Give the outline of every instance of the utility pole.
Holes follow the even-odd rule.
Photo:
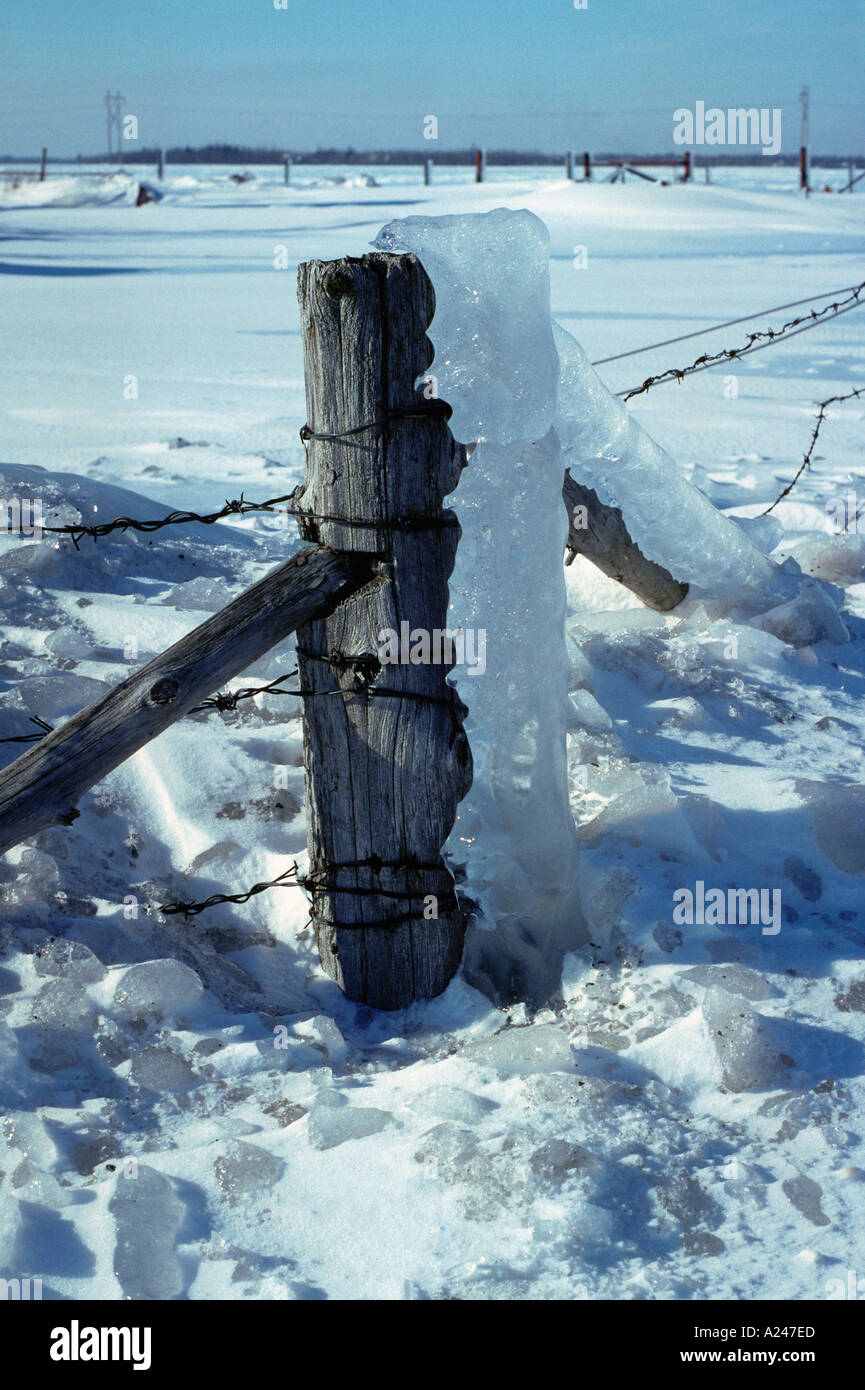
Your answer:
[[[808,86],[803,86],[799,99],[802,107],[800,154],[800,188],[808,195],[810,191],[809,127],[809,90]]]
[[[120,162],[122,134],[122,106],[125,99],[119,92],[113,93],[109,91],[105,96],[105,100],[107,115],[107,150],[109,164],[112,159],[112,155],[116,153],[117,162]]]

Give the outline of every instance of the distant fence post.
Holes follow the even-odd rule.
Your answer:
[[[292,164],[291,158],[286,157],[284,161],[284,184],[287,188],[291,184]]]
[[[433,163],[432,159],[429,158],[424,161],[424,182],[427,187],[432,183],[432,173]]]
[[[476,150],[475,162],[476,168],[476,183],[483,183],[486,165],[486,151],[481,148]]]
[[[440,993],[458,968],[465,923],[441,851],[471,780],[471,755],[460,721],[463,708],[445,678],[454,661],[447,628],[448,587],[459,533],[453,513],[442,511],[442,499],[457,483],[465,455],[447,428],[448,411],[432,392],[414,387],[433,357],[426,331],[434,313],[434,292],[425,271],[414,256],[373,253],[332,262],[310,261],[299,265],[298,286],[305,359],[307,418],[307,476],[294,504],[301,531],[346,551],[374,554],[386,581],[347,600],[334,617],[299,629],[297,644],[303,707],[311,908],[323,967],[350,999],[391,1010]]]
[[[47,149],[44,146],[41,151],[40,173],[39,176],[40,181],[44,181],[46,176]]]
[[[589,152],[585,152],[583,157],[584,175],[585,180],[590,181],[592,176],[591,169],[591,160]]]
[[[574,176],[574,165],[575,157],[573,151],[568,151],[566,155],[566,176],[569,181],[573,180]]]
[[[691,180],[692,165],[691,162],[692,158],[689,150],[684,151],[684,168],[683,181],[687,182]]]
[[[800,148],[800,158],[799,162],[800,174],[800,190],[808,194],[810,190],[809,185],[809,155],[807,146],[804,143]]]
[[[160,182],[164,177],[164,151],[161,147],[157,153],[157,176]]]

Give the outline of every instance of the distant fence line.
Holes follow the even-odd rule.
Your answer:
[[[355,167],[382,170],[418,167],[427,186],[432,183],[435,168],[473,170],[476,183],[484,183],[491,168],[564,168],[565,176],[573,182],[592,182],[598,169],[611,169],[606,182],[625,182],[628,175],[664,185],[669,181],[645,171],[652,168],[682,169],[677,181],[692,182],[698,159],[689,148],[682,153],[658,156],[605,153],[594,155],[587,151],[579,155],[571,149],[559,157],[539,154],[521,157],[513,152],[488,151],[482,146],[466,151],[442,151],[433,158],[425,153],[400,152],[389,160],[373,154],[367,159],[348,152],[348,158],[340,159],[325,151],[323,157],[284,154],[265,159],[245,156],[243,150],[230,158],[217,153],[215,158],[187,158],[185,152],[159,149],[131,153],[122,161],[98,170],[87,167],[105,160],[56,160],[50,176],[107,179],[124,173],[131,177],[144,166],[155,167],[158,179],[163,179],[167,163],[176,167],[283,168],[285,186],[290,186],[295,168]],[[43,181],[46,177],[47,150],[43,149],[38,167],[0,168],[0,179],[22,181]],[[865,171],[857,173],[855,160],[827,157],[825,161],[813,160],[815,167],[847,169],[847,182],[838,192],[851,192],[865,176]],[[701,150],[699,162],[708,184],[711,169],[751,167],[753,160],[706,156]],[[775,160],[772,167],[797,167],[792,160]],[[800,185],[809,193],[807,184]]]

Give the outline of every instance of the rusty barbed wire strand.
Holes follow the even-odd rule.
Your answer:
[[[420,862],[413,854],[400,860],[386,861],[373,854],[364,859],[323,865],[305,877],[301,875],[297,862],[271,880],[254,884],[250,889],[234,894],[214,894],[199,902],[177,901],[159,905],[159,910],[168,915],[196,916],[212,907],[226,903],[241,904],[274,887],[296,887],[309,893],[311,900],[319,896],[346,893],[356,896],[368,896],[399,900],[428,896],[420,891],[401,891],[349,885],[336,885],[322,880],[339,870],[368,868],[376,874],[387,868],[397,872],[440,872],[446,868],[443,860],[437,864]],[[327,923],[332,926],[348,929],[395,926],[407,920],[416,920],[415,914],[410,914],[374,922],[342,923]],[[450,910],[459,906],[456,894],[438,895],[438,905]],[[324,920],[314,914],[314,901],[311,901],[311,909],[307,925]]]
[[[282,682],[298,674],[297,667],[293,671],[283,674],[267,685],[256,687],[244,687],[236,691],[218,692],[190,710],[190,714],[214,710],[223,713],[235,710],[239,702],[251,699],[261,694],[300,695],[300,691],[278,689]]]
[[[222,713],[233,711],[241,701],[248,700],[262,694],[286,695],[299,697],[306,693],[300,690],[285,690],[278,688],[282,682],[298,674],[297,667],[293,671],[283,674],[267,685],[256,687],[244,687],[236,691],[218,692],[190,710],[186,714],[215,711]],[[15,743],[35,744],[54,731],[53,727],[38,716],[31,716],[31,722],[37,725],[42,732],[3,738],[0,738],[0,744]]]
[[[351,687],[338,687],[328,690],[310,690],[301,688],[288,690],[278,688],[281,682],[299,674],[296,668],[266,685],[258,687],[244,687],[237,691],[218,692],[187,712],[187,716],[198,713],[215,711],[221,713],[234,712],[239,702],[264,694],[284,695],[302,699],[339,695],[346,697],[373,696],[417,701],[447,707],[456,722],[461,704],[453,687],[453,696],[441,697],[431,694],[369,685],[366,678],[358,681],[357,672]],[[43,732],[0,739],[0,743],[38,743],[48,734],[54,732],[54,728],[36,715],[30,718]],[[300,652],[305,656],[330,663],[328,657],[312,657],[310,653]],[[348,669],[351,659],[343,659],[340,669]]]
[[[836,301],[820,309],[790,320],[778,329],[758,330],[746,335],[746,342],[741,347],[721,350],[713,354],[703,354],[687,367],[682,369],[670,368],[646,380],[638,387],[615,393],[626,402],[658,385],[673,380],[680,382],[688,376],[726,362],[736,360],[778,342],[783,341],[862,306],[865,281],[856,286],[846,300]]]
[[[191,510],[177,510],[160,519],[143,520],[122,516],[109,522],[91,523],[78,522],[62,526],[42,526],[42,532],[70,536],[77,551],[81,539],[88,535],[96,540],[117,530],[151,533],[173,525],[194,524],[211,525],[232,515],[242,516],[251,512],[268,511],[283,504],[293,502],[304,486],[300,484],[288,494],[259,503],[247,502],[243,492],[237,499],[226,499],[223,508],[205,515]],[[436,398],[428,401],[419,401],[405,407],[379,407],[382,413],[374,419],[340,432],[318,433],[307,423],[302,426],[299,433],[304,446],[312,440],[329,441],[345,440],[372,430],[386,427],[395,419],[449,419],[452,412],[447,403]],[[440,517],[423,517],[411,515],[378,521],[366,520],[361,521],[285,507],[286,511],[301,519],[318,520],[382,530],[409,530],[456,526],[458,521],[447,513]]]
[[[299,878],[299,868],[295,860],[292,865],[272,880],[255,884],[249,889],[236,894],[214,894],[201,902],[186,902],[181,900],[160,905],[160,911],[167,915],[182,915],[187,918],[194,916],[213,906],[225,903],[243,904],[253,897],[274,887],[302,887],[302,882]]]
[[[47,533],[70,536],[77,551],[80,547],[80,541],[87,536],[92,537],[94,541],[116,530],[124,531],[133,530],[144,533],[152,533],[171,525],[194,524],[211,525],[231,515],[245,515],[251,511],[269,510],[282,503],[292,501],[296,489],[291,493],[260,503],[247,503],[243,492],[238,499],[227,500],[220,510],[205,515],[189,510],[173,511],[163,518],[143,520],[127,517],[120,517],[108,522],[92,523],[78,523],[61,526],[43,526],[42,530]]]
[[[823,422],[826,418],[825,409],[834,404],[857,398],[865,394],[865,386],[851,391],[845,394],[832,397],[820,403],[818,407],[818,412],[809,444],[800,466],[792,480],[784,487],[779,495],[775,500],[760,516],[769,515],[774,509],[792,490],[801,477],[810,467],[813,452],[817,442]]]

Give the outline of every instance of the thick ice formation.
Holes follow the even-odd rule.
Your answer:
[[[453,408],[451,427],[458,441],[478,442],[454,497],[462,530],[450,592],[449,627],[487,631],[485,673],[476,677],[456,671],[460,692],[470,711],[466,724],[474,761],[474,784],[460,807],[448,848],[455,860],[468,862],[466,891],[496,935],[477,933],[467,945],[466,967],[469,977],[500,995],[545,998],[557,986],[563,954],[585,936],[577,891],[577,844],[568,798],[566,758],[567,659],[565,641],[566,594],[562,560],[568,520],[560,497],[563,469],[557,437],[551,428],[556,396],[557,360],[549,311],[549,261],[545,227],[530,214],[497,211],[482,217],[413,218],[389,224],[377,241],[383,249],[413,251],[423,263],[436,287],[437,307],[431,336],[437,348],[432,368],[440,394]]]
[[[487,630],[487,674],[475,680],[455,673],[470,712],[466,723],[474,758],[474,784],[460,807],[449,849],[457,860],[468,860],[466,891],[499,934],[494,951],[477,936],[467,949],[467,974],[503,994],[549,992],[564,949],[584,932],[576,890],[576,850],[565,779],[565,590],[561,560],[568,525],[560,494],[564,468],[622,513],[632,537],[645,553],[699,593],[742,615],[763,614],[759,624],[795,645],[847,637],[830,592],[793,568],[780,568],[759,551],[739,524],[719,513],[601,382],[575,339],[550,320],[549,233],[533,213],[500,209],[486,214],[396,220],[383,228],[375,243],[379,249],[417,254],[436,287],[436,311],[429,333],[437,351],[429,373],[437,394],[452,406],[451,428],[458,441],[476,445],[453,500],[463,530],[450,591],[449,626]]]
[[[668,568],[674,576],[708,594],[728,594],[731,586],[744,597],[749,591],[769,589],[778,570],[753,544],[737,523],[721,514],[709,500],[686,480],[671,457],[646,433],[621,400],[611,394],[592,368],[582,347],[568,332],[556,325],[554,333],[561,368],[555,422],[565,465],[582,485],[592,487],[605,504],[621,508],[631,537],[647,556]]]
[[[829,590],[800,575],[796,566],[782,569],[759,550],[739,524],[716,509],[705,495],[685,478],[672,458],[646,433],[621,400],[611,394],[595,372],[579,342],[557,324],[553,325],[560,371],[554,424],[561,445],[563,464],[578,482],[593,489],[603,503],[621,509],[630,535],[644,553],[705,599],[720,600],[729,611],[743,615],[766,614],[763,626],[792,645],[806,645],[817,640],[847,641],[847,634]],[[791,604],[793,610],[772,619],[772,609]]]

